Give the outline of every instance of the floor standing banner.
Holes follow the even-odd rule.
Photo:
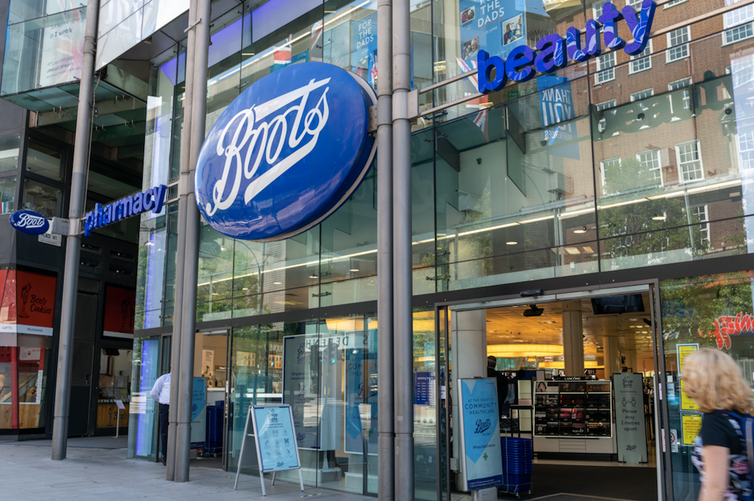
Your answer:
[[[647,463],[647,444],[646,440],[643,385],[642,373],[623,373],[614,375],[614,390],[617,436],[618,461],[628,463]]]
[[[503,481],[501,446],[496,383],[494,379],[481,378],[479,379],[459,379],[459,394],[461,411],[460,415],[461,437],[461,453],[463,460],[463,491],[477,490],[501,485]]]

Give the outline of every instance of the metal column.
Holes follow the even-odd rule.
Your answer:
[[[408,94],[411,90],[410,31],[410,0],[394,0],[393,5],[393,132],[393,225],[394,265],[393,271],[394,291],[394,408],[395,424],[395,498],[399,500],[414,500],[413,381],[412,263],[411,178],[411,130],[408,114]]]
[[[193,94],[193,85],[188,84],[189,75],[194,75],[194,30],[189,30],[187,41],[185,72],[185,88],[183,104],[183,112],[181,153],[177,226],[176,273],[174,288],[173,319],[173,332],[171,340],[171,375],[170,402],[172,406],[169,416],[167,451],[163,451],[167,459],[166,480],[175,480],[175,469],[176,433],[181,369],[180,360],[181,356],[184,268],[181,264],[185,262],[186,242],[183,237],[186,233],[186,211],[190,202],[189,197],[191,180],[190,155]],[[193,24],[196,13],[196,0],[191,0],[189,11],[189,27]]]
[[[196,165],[201,147],[205,137],[208,52],[210,33],[211,0],[195,0],[197,9],[194,18],[195,27],[193,64],[194,66],[192,74],[187,73],[186,84],[194,86],[192,93],[192,112],[190,128],[190,168],[186,209],[185,253],[184,270],[184,285],[181,327],[182,335],[180,351],[180,377],[177,414],[175,455],[175,482],[185,482],[189,480],[190,439],[192,406],[193,371],[195,336],[199,235],[200,217],[194,194],[194,179]]]
[[[87,186],[88,167],[93,109],[95,49],[99,9],[99,0],[88,0],[86,15],[85,32],[75,138],[69,212],[73,233],[67,237],[62,302],[62,306],[54,412],[52,460],[61,460],[66,458],[70,392],[70,374],[72,362],[81,237],[79,233],[80,221],[83,216]]]
[[[379,430],[378,453],[378,499],[382,501],[392,501],[394,497],[394,451],[395,441],[393,417],[393,332],[393,221],[392,198],[393,194],[392,155],[392,0],[379,0],[377,10],[378,41],[377,118],[378,122],[377,135],[378,150],[377,157],[378,229],[378,370],[379,379],[378,402],[378,426]]]

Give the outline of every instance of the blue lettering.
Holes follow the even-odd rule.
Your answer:
[[[134,196],[133,211],[133,215],[141,214],[144,210],[142,204],[142,193],[138,193]]]
[[[534,76],[534,70],[531,66],[535,58],[534,51],[528,46],[523,45],[515,48],[511,51],[505,64],[506,74],[511,81],[520,82],[524,82],[530,79]]]
[[[477,59],[478,75],[478,89],[480,93],[496,92],[500,90],[505,86],[506,80],[505,63],[503,59],[498,56],[494,56],[490,57],[487,51],[479,50]],[[495,79],[490,81],[493,69],[495,72]]]
[[[586,53],[590,56],[597,57],[601,54],[600,34],[599,36],[600,25],[595,20],[591,19],[586,22]]]
[[[122,200],[121,205],[123,208],[123,218],[127,218],[132,216],[134,197],[130,196]]]
[[[85,228],[84,235],[89,237],[94,226],[94,221],[95,217],[93,212],[89,212],[86,216],[85,221]]]
[[[621,12],[610,2],[608,2],[603,5],[602,15],[598,18],[599,22],[603,24],[603,35],[606,48],[612,50],[617,50],[623,48],[625,41],[617,35],[617,23],[624,18]]]
[[[624,50],[626,54],[633,55],[638,55],[645,49],[648,42],[652,24],[656,8],[656,3],[652,0],[644,0],[641,7],[640,14],[638,19],[632,7],[628,5],[622,11],[626,22],[634,38],[633,42],[626,45]]]
[[[551,34],[542,38],[538,41],[536,46],[539,52],[536,57],[534,65],[536,70],[541,73],[546,73],[556,69],[565,67],[567,63],[564,40],[558,34]]]
[[[152,209],[154,206],[153,193],[153,189],[149,189],[145,191],[144,190],[142,199],[143,201],[143,209],[145,212]]]
[[[166,185],[159,185],[153,189],[154,191],[154,205],[153,212],[158,215],[161,211],[165,200],[165,196],[167,188]]]
[[[585,61],[589,59],[589,55],[585,51],[581,49],[581,35],[578,29],[573,27],[569,27],[566,32],[567,48],[569,59],[579,62]]]

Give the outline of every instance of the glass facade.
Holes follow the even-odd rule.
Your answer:
[[[754,251],[754,195],[752,191],[754,63],[750,5],[695,20],[700,2],[691,0],[656,12],[653,37],[644,51],[634,57],[616,50],[480,97],[474,75],[420,95],[422,111],[460,100],[465,102],[419,117],[412,132],[412,260],[414,296],[463,290],[473,295],[478,288],[577,277],[598,282],[600,274],[671,264],[690,263],[747,255]],[[377,198],[374,168],[349,200],[325,222],[293,238],[265,243],[232,240],[203,223],[200,234],[197,322],[234,325],[228,343],[230,370],[228,469],[236,470],[248,405],[284,402],[299,408],[304,444],[299,443],[307,484],[371,494],[377,489],[375,437],[364,431],[376,429],[376,341],[379,331],[374,314],[362,313],[324,319],[315,310],[377,300]],[[376,1],[354,2],[327,0],[276,27],[273,23],[255,33],[255,17],[263,14],[246,6],[218,18],[213,25],[208,68],[207,131],[239,93],[259,79],[287,65],[320,60],[348,69],[374,86],[378,79]],[[573,27],[580,29],[602,12],[602,2],[520,2],[498,8],[498,3],[466,0],[411,1],[412,83],[415,90],[474,70],[479,49],[506,57],[514,48]],[[170,200],[163,214],[141,216],[136,330],[172,326],[174,292],[178,178],[183,121],[185,46],[178,44],[153,61],[150,77],[143,186],[168,183]],[[716,317],[752,314],[749,272],[724,277],[682,278],[661,282],[662,319],[668,377],[678,379],[672,368],[678,340],[701,328],[714,332]],[[446,484],[447,437],[439,395],[415,401],[416,497],[434,499]],[[447,349],[439,344],[432,310],[414,312],[414,376],[443,388]],[[687,447],[671,454],[675,499],[683,499],[694,487]],[[671,401],[669,425],[680,432],[686,413]],[[689,306],[704,301],[708,293],[719,299],[713,312]],[[284,313],[300,316],[304,309],[312,312],[306,321],[280,321]],[[742,336],[728,346],[722,333],[723,349],[748,349]],[[286,364],[308,367],[298,375],[286,374]],[[147,399],[139,412],[154,426]],[[675,324],[693,318],[693,331]],[[626,25],[619,23],[619,35],[630,40]],[[145,377],[141,391],[146,391],[156,372]],[[351,392],[355,380],[361,385],[357,399]],[[286,363],[295,345],[299,358]],[[151,449],[136,456],[154,457]],[[717,341],[706,334],[702,344]]]

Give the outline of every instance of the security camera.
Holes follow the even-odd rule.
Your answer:
[[[477,158],[476,160],[477,164],[481,165],[482,161],[482,158]]]

